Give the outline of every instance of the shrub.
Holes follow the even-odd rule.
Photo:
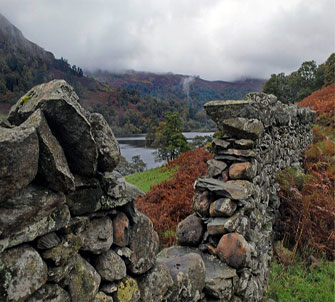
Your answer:
[[[335,146],[334,136],[335,88],[335,83],[329,86],[315,92],[310,96],[301,101],[299,104],[305,106],[309,106],[316,111],[318,124],[314,126],[314,139],[313,143],[304,153],[304,165],[305,171],[301,171],[291,168],[289,168],[277,175],[277,180],[280,184],[281,190],[279,194],[281,199],[280,214],[277,227],[281,232],[286,244],[293,248],[295,254],[298,250],[302,256],[308,256],[312,249],[313,253],[324,254],[330,259],[335,257]]]
[[[207,173],[207,162],[213,155],[205,151],[203,147],[195,150],[191,150],[183,154],[174,160],[169,162],[165,168],[172,169],[177,166],[179,167],[172,179],[161,183],[152,187],[150,191],[144,196],[137,200],[137,208],[151,219],[160,238],[161,244],[165,246],[174,244],[175,238],[175,230],[178,223],[193,212],[192,205],[192,200],[194,193],[193,185],[195,180],[202,175]]]

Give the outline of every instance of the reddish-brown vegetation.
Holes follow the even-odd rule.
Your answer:
[[[302,255],[306,255],[311,250],[325,254],[330,258],[335,257],[335,155],[334,124],[335,99],[335,84],[317,91],[299,103],[301,105],[310,107],[317,112],[317,118],[318,124],[314,128],[314,143],[304,152],[305,174],[298,174],[293,170],[289,170],[279,175],[278,179],[281,185],[281,218],[279,224],[287,241],[295,247],[295,251],[298,249]]]
[[[172,179],[152,187],[151,191],[137,201],[137,207],[152,220],[155,228],[159,234],[162,245],[170,245],[174,243],[174,232],[179,222],[193,212],[192,207],[192,200],[194,193],[193,185],[195,180],[202,175],[207,174],[207,160],[211,159],[213,155],[205,151],[203,147],[198,149],[189,151],[183,154],[175,160],[169,162],[166,168],[169,169],[177,166],[179,167]]]
[[[317,114],[317,121],[324,126],[329,126],[331,125],[334,129],[335,117],[335,83],[334,83],[324,88],[314,92],[308,97],[299,102],[299,105],[312,108]]]

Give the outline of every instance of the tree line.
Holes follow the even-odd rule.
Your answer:
[[[332,53],[324,64],[317,65],[314,60],[303,62],[298,70],[286,76],[285,73],[272,74],[269,80],[265,83],[263,92],[276,95],[281,102],[286,103],[294,103],[300,101],[315,91],[331,84],[335,81],[335,53]]]

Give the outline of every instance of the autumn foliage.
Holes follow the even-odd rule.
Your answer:
[[[179,166],[172,179],[153,186],[151,190],[144,196],[137,201],[137,208],[152,220],[155,229],[159,234],[162,245],[170,245],[174,243],[174,234],[177,224],[193,212],[192,205],[192,200],[194,193],[193,184],[198,177],[207,173],[207,160],[211,159],[213,155],[205,151],[203,147],[195,150],[191,150],[182,154],[176,159],[167,164],[166,169],[170,169]]]
[[[299,105],[312,108],[317,114],[317,121],[324,126],[329,126],[331,125],[334,129],[335,117],[335,83],[334,83],[320,90],[315,91],[308,97],[299,102]]]
[[[308,106],[317,112],[317,118],[318,124],[314,128],[314,142],[304,153],[304,165],[305,169],[304,173],[299,173],[293,169],[288,169],[284,172],[278,175],[278,180],[281,186],[281,190],[280,194],[281,200],[281,217],[279,224],[284,234],[285,240],[303,255],[307,255],[311,250],[315,253],[321,253],[331,258],[335,257],[335,154],[334,123],[335,97],[335,83],[329,86],[315,92],[310,96],[301,101],[298,105]]]

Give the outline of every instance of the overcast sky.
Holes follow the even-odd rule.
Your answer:
[[[334,49],[334,17],[335,13],[334,0],[0,0],[0,10],[9,20],[20,29],[27,38],[55,54],[57,58],[64,57],[71,63],[86,69],[126,70],[131,69],[140,71],[169,72],[200,76],[212,80],[232,80],[246,77],[267,78],[273,73],[285,72],[289,73],[297,69],[303,61],[314,60],[319,64],[324,62]]]

